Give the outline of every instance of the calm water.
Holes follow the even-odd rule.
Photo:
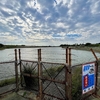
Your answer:
[[[46,48],[41,48],[42,61],[55,62],[64,63],[66,62],[65,57],[65,49],[58,47],[48,47]],[[78,50],[73,50],[71,51],[72,57],[72,64],[86,63],[85,62],[96,60],[95,59],[93,55],[92,52],[88,51]],[[37,53],[37,49],[40,49],[38,48],[21,48],[21,58],[27,60],[31,60],[35,61],[33,60],[37,61],[38,56]],[[14,53],[14,49],[6,49],[4,50],[0,50],[0,62],[9,61],[10,61],[14,60],[15,56]],[[97,57],[99,57],[100,59],[100,53],[96,53]]]
[[[66,62],[65,57],[66,57],[65,54],[65,49],[64,49],[60,47],[49,47],[45,48],[41,48],[42,61],[51,62],[64,63]],[[94,61],[95,59],[92,53],[93,52],[87,51],[77,50],[73,50],[71,51],[72,57],[72,65],[77,64],[88,62]],[[37,55],[37,49],[40,49],[38,48],[21,48],[21,57],[24,61],[25,60],[37,61],[38,56]],[[10,75],[14,75],[14,67],[11,66],[14,66],[14,62],[13,64],[0,64],[0,79],[8,77]],[[14,53],[14,49],[7,49],[3,50],[0,50],[0,62],[10,61],[14,61],[15,56]],[[99,57],[100,59],[100,53],[96,53],[97,57]],[[7,74],[4,73],[9,73]]]

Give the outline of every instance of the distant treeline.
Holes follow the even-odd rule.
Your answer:
[[[4,47],[4,45],[0,43],[0,48]]]
[[[4,45],[4,44],[0,43],[0,49],[5,49],[5,48],[24,48],[25,47],[26,48],[27,47],[27,48],[31,48],[31,47],[56,47],[56,46],[51,46],[49,45],[49,46]],[[69,46],[87,46],[87,47],[99,47],[100,46],[100,43],[95,43],[95,44],[92,44],[92,43],[86,43],[86,44],[61,44],[60,47],[69,47]],[[58,47],[58,46],[57,47]]]
[[[71,44],[73,45],[67,44],[62,44],[59,46],[63,47],[76,46],[85,46],[92,47],[96,47],[100,46],[100,43],[94,43],[96,44],[89,43],[85,43],[87,44]]]
[[[23,47],[26,45],[5,45],[0,43],[0,47],[1,49],[10,48]]]
[[[0,49],[13,48],[27,48],[40,47],[56,47],[54,46],[49,46],[51,45],[47,46],[33,46],[21,45],[5,45],[0,43]]]

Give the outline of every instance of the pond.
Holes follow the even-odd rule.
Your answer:
[[[27,60],[36,61],[38,60],[38,56],[37,49],[41,49],[42,62],[43,61],[47,62],[62,63],[66,63],[66,50],[64,48],[58,47],[43,47],[39,48],[21,48],[21,57],[23,60]],[[88,51],[78,50],[73,50],[72,48],[71,53],[72,65],[83,63],[94,61],[95,61],[95,57],[93,56],[92,52]],[[10,75],[14,75],[14,63],[12,64],[0,64],[0,77],[1,79],[5,77],[5,78],[9,76]],[[3,50],[0,50],[0,62],[10,61],[14,61],[15,57],[15,54],[14,49],[7,49]],[[96,53],[97,57],[100,58],[100,53]],[[9,73],[7,74],[4,73]]]

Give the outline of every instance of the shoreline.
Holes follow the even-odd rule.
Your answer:
[[[84,46],[86,47],[72,47],[72,49],[79,50],[92,51],[89,49],[93,49],[94,52],[99,53],[100,53],[100,47],[88,47]]]
[[[76,49],[74,50],[79,50],[92,51],[90,49],[92,48],[94,52],[99,53],[100,53],[100,47],[99,46],[97,47],[93,47],[87,46],[89,47],[85,46],[69,46],[69,48]],[[1,48],[0,49],[1,50],[9,49],[22,48],[45,48],[56,47],[60,47],[62,46],[11,46],[13,47],[7,46],[8,47],[5,46]],[[61,47],[63,48],[67,48],[67,47]]]
[[[0,50],[10,49],[21,48],[45,48],[56,47],[60,47],[58,46],[15,46],[11,47],[4,47],[0,48]]]

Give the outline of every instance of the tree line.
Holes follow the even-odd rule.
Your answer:
[[[87,42],[89,43],[81,44],[76,44],[78,43],[72,44],[62,44],[59,46],[63,47],[76,46],[85,46],[96,47],[100,46],[100,43],[96,43],[94,44]]]

